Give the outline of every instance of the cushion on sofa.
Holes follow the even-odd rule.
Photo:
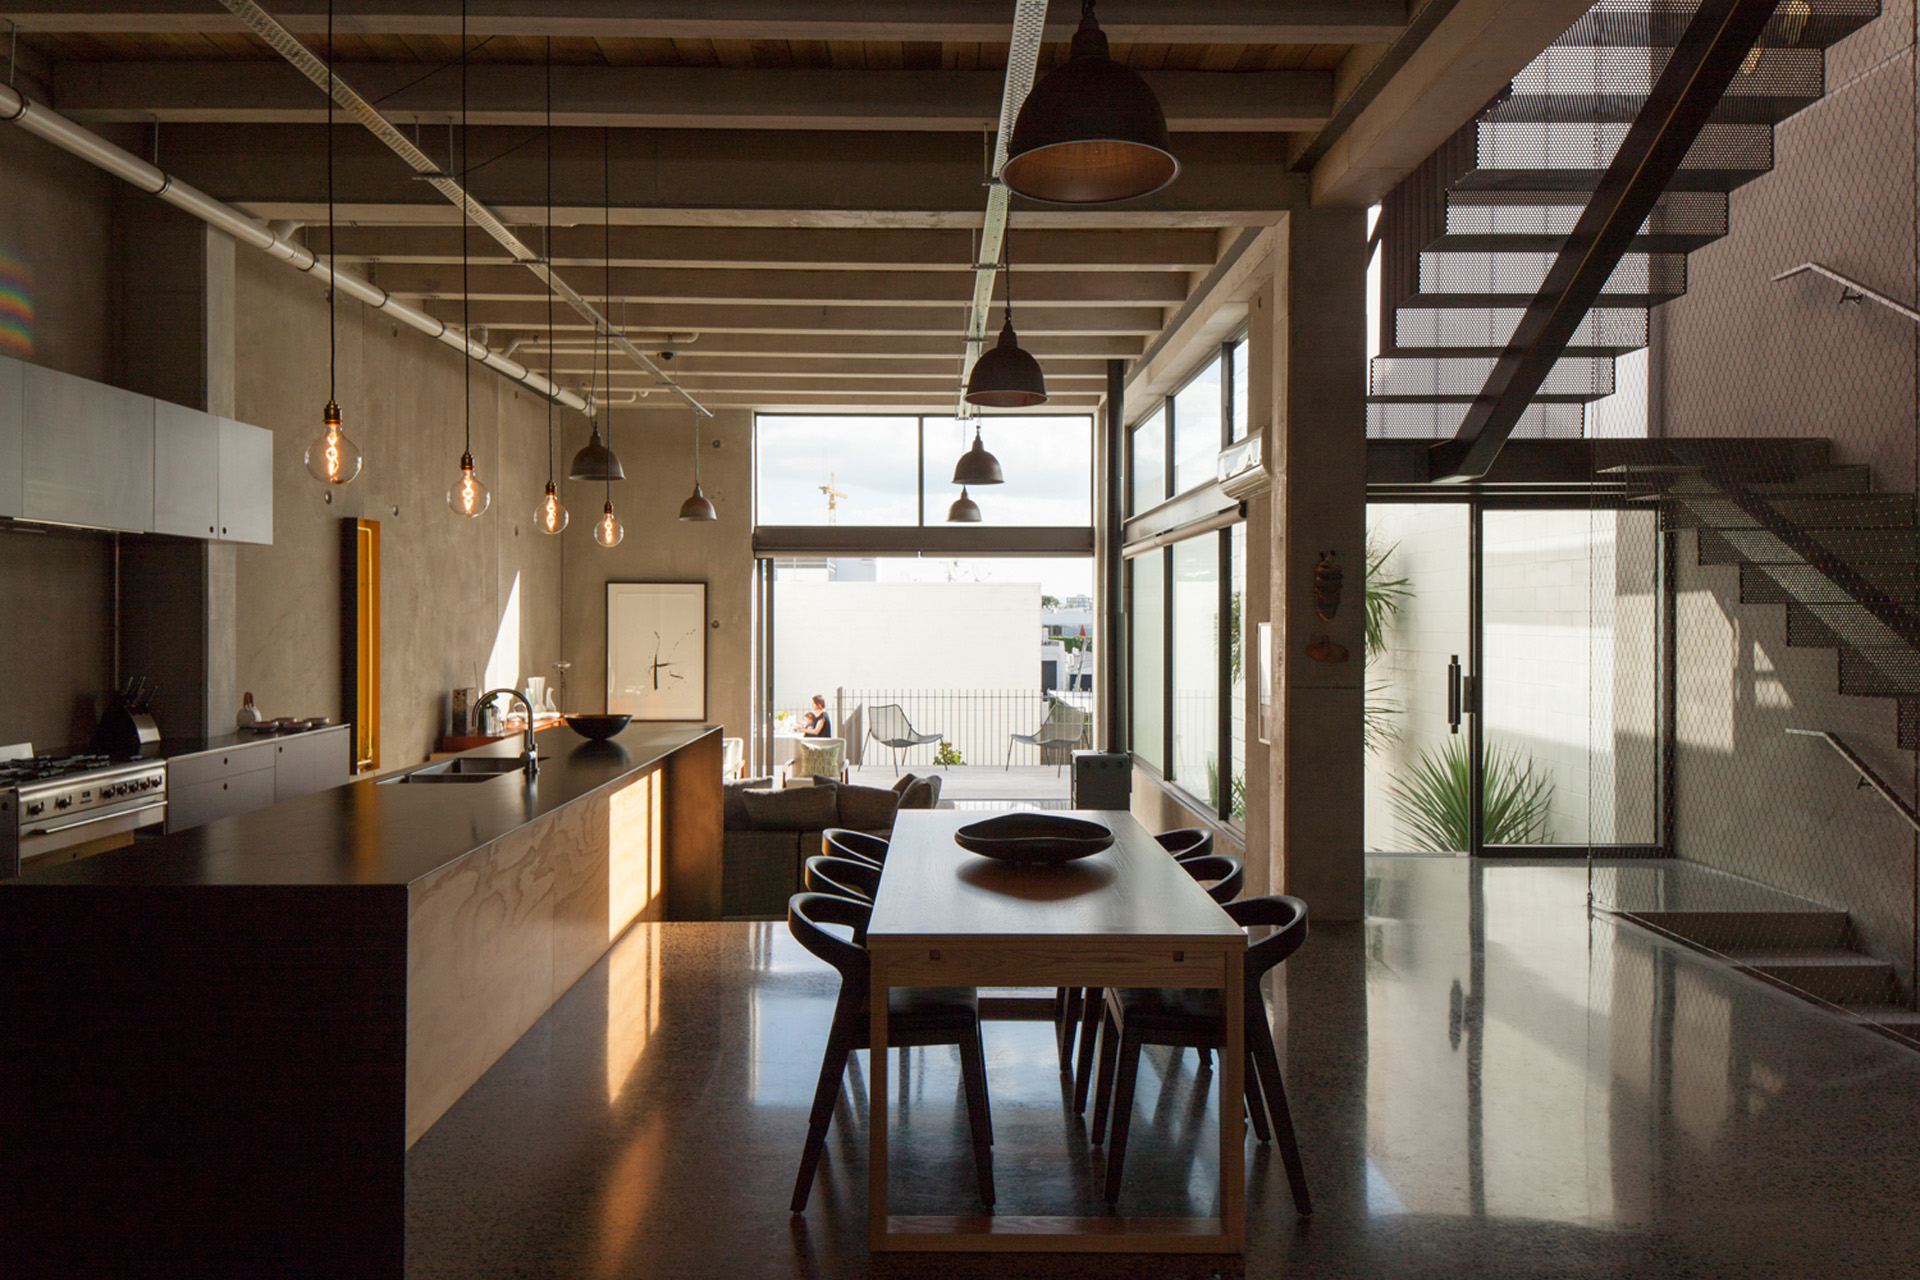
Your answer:
[[[838,819],[837,783],[775,790],[752,788],[742,791],[742,798],[753,829],[801,831],[818,830],[837,824]]]
[[[840,827],[863,831],[885,831],[891,828],[901,798],[891,789],[842,784],[838,788],[838,823]]]
[[[935,796],[933,787],[937,780],[930,778],[920,777],[914,779],[902,793],[898,807],[901,811],[934,808]]]
[[[909,773],[902,773],[889,788],[897,795],[904,795],[906,790],[916,779],[916,775]]]
[[[742,796],[747,789],[769,789],[773,781],[770,776],[724,782],[723,787],[723,830],[749,830],[752,823]]]

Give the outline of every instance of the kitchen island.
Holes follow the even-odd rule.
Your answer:
[[[0,1275],[401,1275],[405,1151],[634,921],[719,916],[721,730],[716,726],[635,725],[603,745],[558,728],[538,734],[538,776],[511,767],[518,738],[462,755],[452,778],[445,762],[317,793],[0,884],[0,952],[10,978],[0,985],[0,1060],[14,1100],[0,1111]]]

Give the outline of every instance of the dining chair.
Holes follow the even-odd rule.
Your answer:
[[[889,847],[888,839],[858,831],[841,828],[828,828],[822,831],[823,854],[868,862],[877,867],[884,865]]]
[[[865,945],[843,939],[825,928],[830,925],[853,928],[856,938],[864,938],[871,908],[843,897],[804,892],[789,899],[789,928],[801,946],[839,971],[840,986],[810,1114],[808,1133],[790,1207],[793,1213],[804,1212],[849,1057],[853,1050],[870,1048],[869,994],[870,960]],[[896,988],[889,992],[888,1035],[889,1048],[953,1045],[958,1048],[980,1200],[989,1207],[994,1203],[991,1122],[976,992],[971,988]]]
[[[1214,839],[1213,832],[1205,828],[1191,827],[1162,832],[1155,836],[1156,841],[1178,860],[1213,853]]]
[[[1079,1046],[1073,1076],[1075,1113],[1084,1113],[1093,1072],[1097,1033],[1100,1028],[1104,990],[1089,988],[1083,990],[1067,989],[1064,1003],[1056,992],[1056,1015],[1063,1023],[1079,1022]],[[1237,896],[1244,883],[1244,861],[1234,855],[1206,854],[1178,860],[1192,878],[1206,886],[1206,890],[1216,903],[1228,904]],[[1066,1033],[1061,1033],[1061,1070],[1066,1072],[1070,1043]],[[1210,1056],[1204,1049],[1200,1054],[1202,1069],[1210,1064]]]
[[[807,891],[849,898],[871,907],[880,884],[881,870],[864,861],[827,855],[813,855],[804,860],[803,885]]]
[[[1144,989],[1113,989],[1106,994],[1092,1141],[1107,1143],[1106,1202],[1114,1204],[1119,1194],[1141,1049],[1148,1044],[1220,1050],[1227,1042],[1220,992],[1212,989]],[[1243,992],[1243,1029],[1247,1066],[1244,1100],[1258,1141],[1268,1142],[1268,1119],[1280,1145],[1297,1213],[1310,1216],[1312,1205],[1260,983],[1266,974],[1297,951],[1307,937],[1307,906],[1299,898],[1278,895],[1227,904],[1225,910],[1243,928],[1272,927],[1273,933],[1249,943],[1244,961]]]

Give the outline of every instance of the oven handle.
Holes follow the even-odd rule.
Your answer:
[[[39,837],[59,834],[99,822],[128,817],[165,808],[165,801],[161,800],[155,803],[128,810],[124,810],[82,819],[58,826],[36,828],[22,833],[26,837]]]

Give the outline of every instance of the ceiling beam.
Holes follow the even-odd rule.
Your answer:
[[[1000,74],[992,71],[867,71],[717,67],[569,66],[556,68],[553,124],[563,127],[714,129],[960,131],[975,134],[995,126],[999,108]],[[71,118],[88,122],[321,123],[326,119],[326,98],[296,69],[282,62],[67,62],[57,64],[53,80],[56,108]],[[1333,74],[1294,70],[1235,73],[1173,70],[1146,72],[1174,132],[1293,132],[1318,130],[1332,110]],[[418,63],[339,63],[337,72],[397,124],[442,125],[459,114],[459,79],[445,74],[422,79]],[[534,127],[544,123],[544,68],[536,64],[476,63],[469,68],[474,127]]]
[[[752,362],[771,357],[847,359],[870,363],[933,357],[950,362],[963,348],[963,336],[957,328],[949,332],[904,333],[888,330],[841,333],[791,332],[716,332],[682,331],[679,335],[634,330],[631,338],[645,349],[676,352],[681,359],[693,354],[706,361]],[[1061,356],[1097,359],[1131,359],[1141,353],[1145,339],[1139,335],[1101,334],[1033,335],[1021,334],[1022,347],[1044,362]],[[586,351],[593,341],[584,328],[557,336],[556,346],[563,354]],[[521,334],[516,353],[532,353],[537,364],[546,347],[543,331]]]
[[[906,226],[979,225],[984,170],[979,139],[962,133],[917,133],[618,130],[611,133],[613,218],[616,222],[721,225]],[[1281,135],[1190,134],[1180,140],[1181,180],[1118,211],[1092,214],[1015,202],[1015,235],[1023,226],[1228,225],[1271,221],[1278,212],[1305,204],[1306,179],[1288,169],[1286,139]],[[167,168],[219,199],[244,205],[258,216],[322,221],[326,187],[324,129],[314,125],[172,125],[159,128],[159,149]],[[460,214],[369,135],[342,128],[337,133],[335,187],[340,219],[456,224]],[[545,217],[545,160],[538,130],[475,128],[467,146],[472,194],[516,226],[538,225]],[[555,136],[554,191],[557,224],[602,222],[601,136],[595,131],[568,130]],[[446,156],[447,131],[421,130],[420,147],[433,158]]]
[[[757,306],[849,302],[870,306],[921,306],[972,301],[973,280],[957,272],[889,271],[728,270],[623,268],[604,271],[595,263],[571,272],[576,289],[598,306],[638,301],[653,303],[692,302]],[[1117,304],[1181,305],[1187,297],[1187,278],[1171,272],[1060,272],[1038,269],[1015,273],[1016,312],[1023,318],[1027,306],[1103,306]],[[476,300],[543,300],[547,295],[539,280],[520,267],[485,265],[463,272],[459,265],[382,265],[377,274],[379,286],[402,298],[470,296]]]
[[[611,235],[611,260],[616,267],[676,267],[709,269],[870,270],[889,271],[905,268],[970,273],[974,238],[964,229],[897,229],[648,227],[614,226]],[[1206,272],[1215,261],[1219,239],[1213,230],[1036,230],[1018,233],[1020,261],[1045,270]],[[323,257],[336,250],[341,261],[447,265],[461,261],[458,241],[448,229],[413,227],[341,227],[332,242],[324,226],[308,227],[306,244]],[[547,253],[559,267],[605,261],[600,227],[556,227]],[[467,251],[475,265],[509,261],[493,237],[475,229],[467,235]],[[524,236],[539,237],[539,226],[523,228]]]
[[[599,38],[1004,42],[1009,11],[1006,0],[922,0],[908,7],[895,0],[841,0],[833,5],[795,4],[787,0],[479,0],[468,15],[468,29],[476,36],[500,35]],[[1138,0],[1111,4],[1101,13],[1102,27],[1114,43],[1356,43],[1391,40],[1406,23],[1407,0]],[[192,0],[1,0],[0,12],[26,31],[93,33],[216,33],[245,31],[239,19]],[[458,35],[461,14],[442,0],[336,0],[336,31],[350,35]],[[305,36],[325,33],[327,0],[276,0],[273,13],[284,26]],[[1078,22],[1078,7],[1068,0],[1053,0],[1045,37],[1050,42],[1069,41]]]
[[[677,352],[670,370],[676,378],[716,381],[742,377],[783,377],[800,386],[811,380],[854,376],[909,381],[931,378],[943,378],[951,389],[952,358],[932,355],[913,359],[875,359],[854,356],[764,357],[751,361],[705,358],[693,348]],[[1105,361],[1097,358],[1054,357],[1043,362],[1048,382],[1060,379],[1072,381],[1105,380]],[[522,346],[515,358],[531,356],[533,366],[569,377],[585,375],[602,365],[583,347],[579,350],[562,350],[550,364],[543,364],[539,355]],[[642,377],[636,371],[615,367],[615,385],[625,377]]]
[[[961,338],[966,317],[965,305],[878,307],[862,305],[807,305],[615,304],[610,319],[644,349],[648,344],[639,335],[649,332],[746,333],[917,333]],[[1160,330],[1164,313],[1160,307],[1095,306],[1079,307],[1022,306],[1016,310],[1023,344],[1027,335],[1105,334],[1142,336]],[[472,324],[493,330],[546,330],[547,310],[544,302],[479,302],[472,307]],[[422,310],[455,319],[460,308],[455,300],[427,303]],[[558,313],[553,326],[557,333],[590,333],[584,323],[566,324]]]

